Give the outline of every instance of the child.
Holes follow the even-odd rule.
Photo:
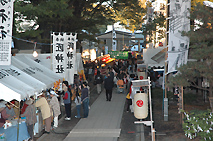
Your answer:
[[[80,118],[81,102],[81,97],[79,96],[78,89],[76,92],[76,96],[75,100],[77,112],[77,116],[74,117],[79,118]],[[77,89],[76,85],[75,87],[75,91]]]

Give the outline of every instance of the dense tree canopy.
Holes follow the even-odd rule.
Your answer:
[[[141,30],[142,24],[144,21],[144,20],[146,13],[146,9],[145,2],[137,0],[125,1],[127,0],[118,0],[117,3],[115,3],[113,7],[114,11],[115,18],[114,19],[115,21],[119,21],[122,25],[124,25],[126,29],[128,29],[133,32],[135,30]]]
[[[179,72],[180,73],[170,80],[172,83],[184,86],[191,86],[195,88],[206,90],[208,91],[210,96],[213,96],[212,92],[213,84],[213,73],[212,75],[213,69],[213,27],[212,29],[213,23],[213,8],[212,8],[205,6],[201,3],[197,3],[191,12],[191,16],[190,17],[191,21],[195,21],[191,28],[191,29],[192,30],[187,33],[182,33],[185,35],[189,37],[190,39],[190,51],[189,49],[190,58],[195,59],[195,61],[191,61],[186,64],[182,66],[178,69]],[[209,83],[209,88],[202,87],[201,85],[198,85],[197,80],[199,79],[206,79]]]
[[[131,0],[127,1],[123,0],[64,0],[27,0],[19,1],[21,0],[16,0],[14,5],[15,13],[14,18],[18,19],[20,20],[14,20],[15,29],[14,27],[14,35],[19,37],[28,38],[34,38],[38,39],[42,42],[50,43],[50,31],[59,32],[73,32],[78,33],[78,40],[88,39],[94,41],[97,34],[105,31],[107,25],[111,24],[116,21],[121,20],[123,24],[127,23],[124,20],[129,21],[129,28],[135,29],[135,25],[141,24],[142,17],[140,16],[144,15],[145,10],[140,6],[140,2],[137,0]],[[35,24],[24,30],[18,25],[23,21],[27,21],[31,20],[35,21]],[[17,27],[21,32],[16,32]],[[34,27],[38,27],[36,31]]]

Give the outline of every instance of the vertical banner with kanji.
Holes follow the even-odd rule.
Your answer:
[[[13,14],[13,1],[15,0],[1,0],[0,5],[0,65],[10,65],[11,63],[11,53],[12,33]],[[8,36],[9,35],[11,36]]]
[[[186,63],[187,63],[188,58],[188,54],[189,44],[190,40],[189,37],[185,36],[182,35],[182,31],[186,32],[190,31],[190,19],[187,17],[190,17],[190,10],[189,10],[191,7],[191,0],[179,1],[181,0],[175,1],[170,1],[169,18],[169,33],[168,52],[168,59],[167,57],[168,63],[168,72],[166,73],[170,73],[178,70],[176,69]]]
[[[116,51],[117,44],[116,37],[116,33],[114,29],[114,25],[113,27],[112,36],[112,50],[115,51]]]
[[[54,33],[52,34],[53,38],[53,54],[52,58],[53,62],[53,71],[56,73],[61,74],[64,78],[66,80],[71,84],[73,84],[74,78],[75,69],[76,55],[76,38],[77,34],[67,33]]]

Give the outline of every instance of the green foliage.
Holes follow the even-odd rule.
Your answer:
[[[204,3],[202,2],[207,0],[205,0],[191,0],[191,8],[193,11],[196,7],[197,3]],[[213,0],[208,0],[209,1],[213,2]]]
[[[165,28],[166,20],[165,16],[162,16],[164,15],[160,13],[160,14],[154,12],[153,16],[153,20],[149,21],[148,23],[143,25],[142,28],[143,34],[144,32],[145,37],[148,37],[148,40],[145,41],[145,44],[148,43],[152,42],[154,39],[154,42],[156,42],[156,38],[154,37],[157,37],[152,35],[156,35],[157,32],[159,35],[158,40],[163,39],[161,38],[165,38],[165,31],[162,30],[162,28]]]
[[[183,97],[184,103],[184,104],[188,104],[191,105],[196,103],[197,105],[197,100],[196,102],[197,98],[197,95],[192,93],[184,93],[184,97],[183,95],[184,99]]]
[[[145,4],[140,1],[136,0],[128,0],[130,1],[122,0],[117,0],[117,2],[113,5],[113,9],[115,13],[115,17],[114,20],[117,21],[121,22],[121,25],[124,25],[126,29],[128,29],[132,31],[136,30],[141,29],[142,24],[144,20],[143,18],[146,13],[146,8],[144,6]]]
[[[213,138],[213,119],[212,114],[210,110],[206,110],[208,111],[192,111],[189,113],[182,111],[183,112],[185,116],[184,123],[182,126],[186,136],[190,139],[192,139],[196,137],[200,137],[202,141],[207,140],[212,140]]]
[[[140,7],[138,0],[131,0],[127,1],[121,0],[110,0],[112,1],[104,0],[43,0],[29,0],[25,1],[16,0],[14,4],[14,8],[15,12],[14,18],[18,18],[20,20],[14,20],[14,29],[19,29],[19,31],[22,31],[22,36],[25,36],[26,38],[37,37],[40,39],[47,40],[45,41],[50,42],[50,31],[59,32],[73,32],[78,33],[78,40],[80,41],[84,39],[87,39],[91,41],[96,41],[95,39],[96,35],[105,32],[106,26],[115,22],[116,13],[120,16],[118,16],[121,20],[122,24],[128,25],[125,21],[129,20],[129,28],[135,27],[133,25],[138,25],[141,21],[144,9]],[[21,29],[20,23],[27,20],[27,21],[31,20],[35,22],[32,26],[26,29]],[[20,36],[19,32],[16,30],[14,30],[14,36]],[[39,26],[36,30],[36,26]]]

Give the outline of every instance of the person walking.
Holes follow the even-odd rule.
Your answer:
[[[114,74],[112,66],[111,68],[110,66],[109,71],[111,79],[114,79]]]
[[[97,75],[95,76],[95,80],[97,87],[97,93],[100,94],[101,92],[101,85],[103,82],[103,77],[100,73],[99,69],[97,72]]]
[[[129,112],[130,110],[130,105],[132,105],[132,100],[131,96],[132,92],[132,82],[130,82],[130,86],[129,91],[126,97],[127,107],[126,111]]]
[[[66,115],[65,120],[71,120],[71,89],[69,92],[68,87],[69,89],[68,81],[64,81],[62,82],[62,86],[64,93],[64,97],[63,97],[65,108]]]
[[[29,140],[32,141],[33,141],[34,133],[33,131],[35,123],[37,122],[36,113],[36,109],[34,105],[33,106],[33,101],[30,97],[30,99],[25,101],[26,104],[28,105],[23,114],[21,114],[21,117],[26,117],[26,119],[27,129],[31,139]]]
[[[89,101],[88,92],[87,83],[85,82],[83,82],[82,86],[83,84],[83,87],[81,91],[81,102],[83,106],[84,114],[84,118],[87,118],[89,113]]]
[[[114,85],[113,80],[112,78],[111,80],[110,73],[108,73],[107,77],[104,81],[104,87],[106,90],[106,101],[111,101],[112,95],[112,90]]]
[[[59,102],[57,96],[57,94],[52,90],[50,90],[50,96],[51,98],[50,103],[49,103],[51,108],[53,112],[53,118],[54,116],[53,121],[54,121],[53,128],[54,129],[58,127],[58,116],[61,114]]]
[[[41,111],[42,117],[44,121],[45,119],[45,132],[43,132],[48,134],[50,133],[51,125],[51,114],[50,107],[45,97],[44,93],[42,93],[42,94],[38,96],[38,100],[36,101],[34,105],[36,106],[34,107],[38,107]]]

